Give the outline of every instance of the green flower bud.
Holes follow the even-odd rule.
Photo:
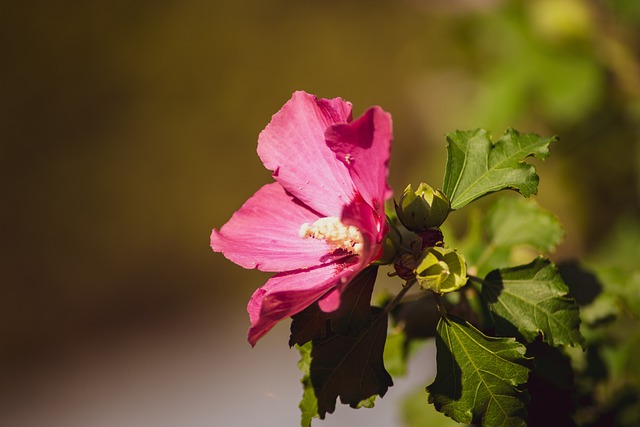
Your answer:
[[[416,279],[422,288],[441,294],[451,292],[461,288],[467,282],[466,267],[466,263],[463,257],[455,250],[439,247],[429,247],[424,252],[421,260],[416,269]]]
[[[439,190],[435,190],[425,183],[421,183],[415,192],[411,187],[411,185],[407,186],[396,207],[397,216],[404,226],[410,230],[415,231],[421,231],[440,226],[448,216],[450,209],[450,203],[446,195]]]

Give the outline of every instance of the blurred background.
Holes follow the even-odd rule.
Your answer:
[[[618,263],[637,277],[640,183],[640,3],[636,0],[472,0],[334,1],[242,0],[233,2],[144,0],[5,2],[0,15],[0,156],[2,179],[2,242],[0,298],[0,426],[298,426],[299,376],[296,351],[287,347],[288,325],[280,325],[252,349],[244,338],[249,321],[244,307],[250,295],[269,275],[243,270],[209,249],[209,238],[254,191],[272,179],[255,152],[259,132],[296,89],[327,98],[339,96],[352,102],[356,118],[370,105],[380,105],[393,116],[394,130],[390,182],[397,194],[409,183],[441,184],[446,156],[444,133],[457,129],[488,128],[497,139],[507,127],[559,138],[546,162],[535,162],[541,179],[538,202],[558,215],[568,235],[553,258]],[[357,411],[342,407],[318,425],[401,425],[395,405],[403,390],[426,382],[435,362],[424,353],[412,379],[400,381],[374,409]],[[451,218],[458,231],[464,232],[464,212]]]

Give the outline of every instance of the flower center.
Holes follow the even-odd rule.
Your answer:
[[[306,223],[301,226],[299,232],[300,237],[305,238],[321,239],[338,249],[342,249],[354,255],[361,255],[363,248],[363,237],[357,227],[351,225],[346,227],[338,217],[327,217],[319,219],[312,224]]]

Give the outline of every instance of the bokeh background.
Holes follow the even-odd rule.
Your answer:
[[[440,186],[446,157],[444,133],[457,129],[489,128],[497,138],[508,127],[560,137],[547,161],[536,163],[541,179],[538,202],[559,216],[568,234],[555,259],[620,260],[637,268],[640,185],[640,3],[635,0],[399,0],[339,1],[241,0],[233,2],[194,0],[75,1],[6,2],[0,9],[0,135],[2,244],[0,298],[0,424],[8,426],[285,426],[298,424],[299,377],[296,351],[287,347],[287,325],[280,325],[253,349],[246,343],[246,300],[268,275],[239,268],[208,248],[210,230],[221,226],[254,191],[271,179],[255,152],[257,136],[293,91],[301,89],[325,98],[340,96],[354,103],[355,117],[375,103],[393,115],[394,133],[390,182],[396,193],[419,180]],[[404,389],[425,382],[435,363],[428,353],[419,358],[414,377],[392,388],[376,409],[356,411],[341,407],[321,425],[401,425],[394,405]],[[607,258],[618,246],[615,239],[626,239],[625,253]],[[462,212],[451,219],[459,233],[465,229]]]

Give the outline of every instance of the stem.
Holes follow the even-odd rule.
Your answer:
[[[478,323],[484,327],[491,323],[492,316],[486,300],[481,296],[482,288],[481,290],[480,286],[486,284],[486,280],[476,276],[468,275],[469,281],[474,282],[475,286],[468,288],[474,290],[476,294],[473,300],[470,300],[465,294],[465,297],[470,304],[471,302],[471,307],[475,312],[478,319]]]
[[[475,282],[479,284],[484,284],[485,282],[485,280],[479,277],[471,275],[467,275],[468,279],[471,281]]]
[[[401,300],[408,291],[417,281],[414,279],[409,279],[406,283],[402,289],[385,307],[383,313],[385,314],[389,314]]]
[[[434,300],[435,300],[438,311],[442,317],[446,317],[447,313],[443,303],[442,304],[441,296],[438,294],[434,292],[431,293],[434,295]]]

